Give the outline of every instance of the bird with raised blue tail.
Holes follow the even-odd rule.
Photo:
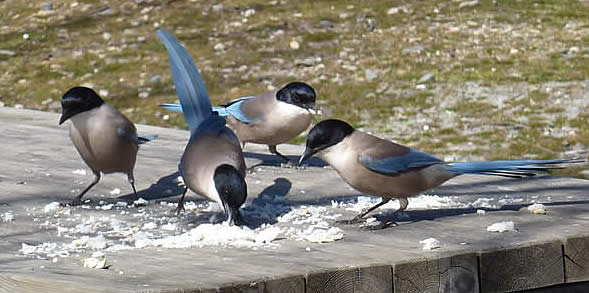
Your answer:
[[[225,119],[214,113],[202,78],[189,54],[180,44],[176,38],[166,30],[160,29],[157,34],[169,53],[169,60],[172,76],[179,99],[181,107],[190,130],[190,138],[180,161],[179,170],[184,180],[186,187],[175,211],[178,215],[184,208],[184,199],[188,189],[211,200],[218,202],[224,208],[229,224],[241,225],[245,224],[239,209],[246,199],[247,195],[247,186],[245,180],[246,171],[244,158],[238,138],[226,125]]]
[[[312,87],[302,82],[292,82],[277,90],[253,96],[244,97],[233,100],[226,104],[218,107],[213,107],[213,111],[225,117],[228,125],[236,134],[243,146],[247,143],[267,144],[270,152],[279,156],[286,162],[290,162],[288,158],[276,150],[278,145],[288,142],[309,128],[313,115],[319,113],[315,111],[316,93]],[[176,104],[162,104],[161,106],[169,110],[181,112],[182,108]]]
[[[543,160],[520,160],[448,163],[430,154],[388,141],[355,129],[344,121],[332,119],[322,121],[312,128],[307,136],[305,151],[300,158],[299,164],[316,155],[334,168],[347,183],[355,189],[365,194],[382,197],[382,201],[362,212],[352,219],[342,222],[349,223],[358,223],[369,213],[394,198],[399,199],[400,207],[391,216],[406,209],[408,204],[408,198],[438,186],[455,177],[464,174],[493,175],[511,177],[524,177],[533,176],[539,173],[561,168],[555,164],[580,162],[576,160],[561,159]],[[371,228],[385,228],[395,222],[383,222]]]

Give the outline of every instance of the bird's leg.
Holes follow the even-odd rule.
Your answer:
[[[185,187],[184,191],[179,201],[177,207],[172,211],[177,215],[178,215],[182,212],[185,212],[184,203],[185,194],[187,193],[188,187]]]
[[[131,185],[134,193],[135,199],[138,199],[138,194],[137,196],[136,188],[134,184],[134,177],[132,173],[132,172],[128,174],[128,181]]]
[[[400,207],[391,214],[390,217],[393,220],[384,221],[377,225],[372,225],[363,227],[362,229],[367,230],[380,230],[391,226],[395,226],[399,225],[394,221],[394,216],[395,218],[398,213],[405,211],[408,205],[408,199],[406,198],[401,198],[397,199],[399,200]]]
[[[82,204],[82,200],[81,200],[85,193],[87,192],[94,186],[99,182],[101,177],[100,172],[94,172],[95,177],[91,184],[85,188],[82,192],[73,199],[70,203],[64,205],[74,206]]]
[[[277,151],[277,146],[275,145],[268,145],[268,148],[271,153],[277,155],[285,161],[286,164],[291,163],[290,159]]]
[[[381,202],[375,205],[360,213],[360,214],[353,218],[349,220],[343,220],[337,221],[337,223],[348,224],[353,224],[358,223],[369,213],[381,206],[389,202],[392,199],[388,198],[389,199],[382,198]]]

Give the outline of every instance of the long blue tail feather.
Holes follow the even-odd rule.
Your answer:
[[[169,54],[169,60],[171,72],[184,116],[190,128],[191,134],[194,134],[202,122],[208,119],[212,114],[211,104],[201,76],[191,57],[188,53],[180,44],[176,38],[166,30],[160,29],[156,33],[167,49]]]
[[[550,160],[525,160],[503,161],[471,162],[450,163],[446,164],[446,170],[453,173],[460,174],[471,174],[492,175],[510,177],[525,177],[537,175],[537,173],[546,172],[557,169],[562,169],[563,167],[556,165],[558,164],[583,162],[582,160],[568,159],[554,159]]]

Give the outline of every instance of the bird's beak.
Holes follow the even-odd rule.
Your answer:
[[[59,125],[60,125],[73,116],[75,113],[70,112],[66,111],[64,111],[61,116],[59,121]]]
[[[319,109],[316,110],[312,108],[308,108],[308,111],[313,115],[323,115],[322,111]]]
[[[299,165],[300,165],[305,161],[312,157],[312,156],[317,152],[312,150],[306,149],[302,156],[300,157],[299,161]]]

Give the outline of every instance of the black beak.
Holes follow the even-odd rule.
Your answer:
[[[59,125],[60,125],[72,117],[79,113],[83,112],[85,111],[79,108],[75,108],[67,107],[69,108],[65,108],[62,110],[62,114],[59,121]]]
[[[305,161],[312,157],[317,151],[313,151],[313,150],[306,149],[302,156],[300,157],[299,161],[299,165],[300,165]]]
[[[63,112],[61,116],[59,121],[59,125],[60,125],[73,116],[74,115],[70,113],[72,112]]]

